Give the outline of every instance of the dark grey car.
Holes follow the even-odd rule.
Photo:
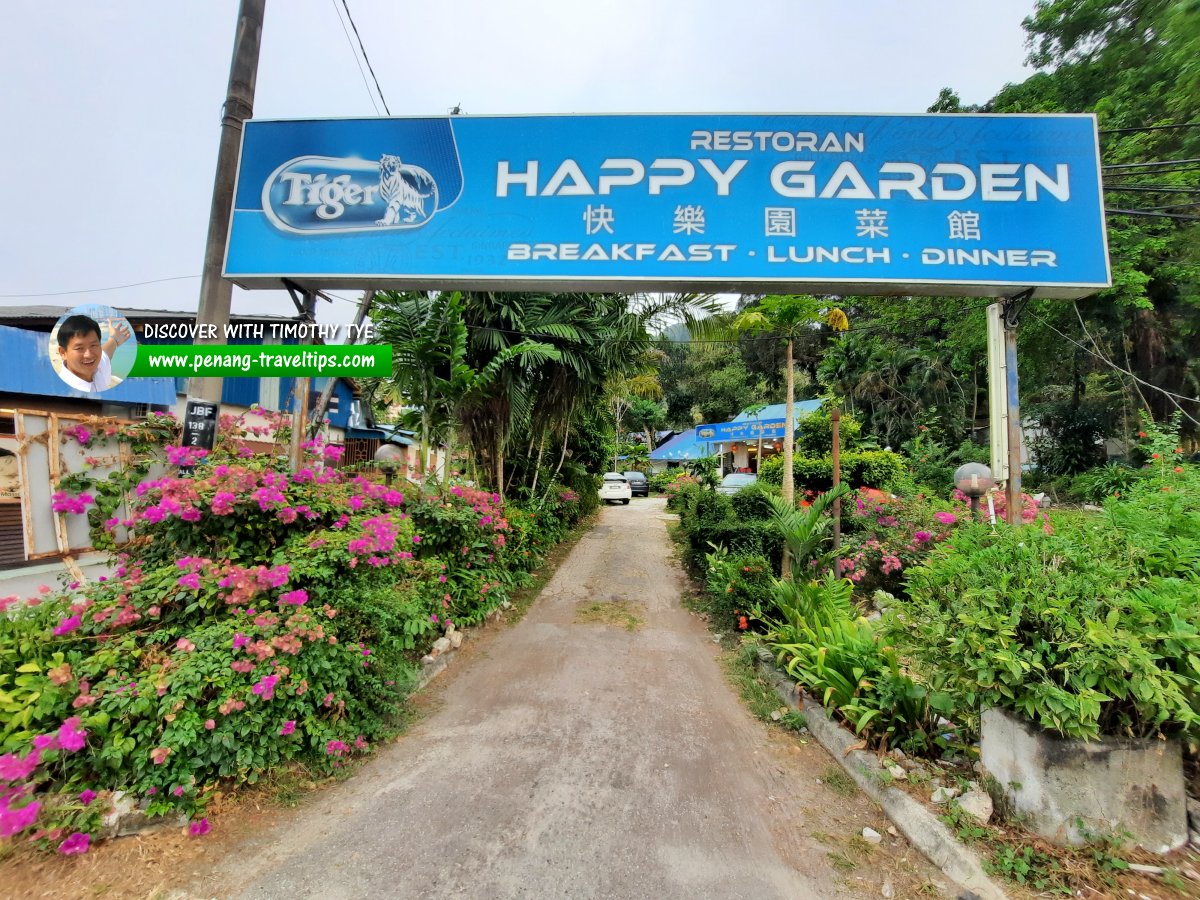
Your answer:
[[[623,472],[630,485],[632,495],[649,497],[649,482],[645,473],[634,471]]]

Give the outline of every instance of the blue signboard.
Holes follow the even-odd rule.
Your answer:
[[[711,442],[754,441],[760,439],[773,439],[782,438],[786,431],[784,419],[738,421],[715,424],[700,425],[696,427],[696,435],[699,440]]]
[[[1003,295],[1034,286],[1037,296],[1076,298],[1110,285],[1095,120],[1091,115],[752,115],[729,114],[405,118],[246,122],[225,269],[225,276],[248,288],[278,287],[285,278],[309,287],[660,290]]]

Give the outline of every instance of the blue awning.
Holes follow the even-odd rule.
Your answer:
[[[88,393],[73,389],[60,379],[50,361],[49,334],[8,326],[0,326],[0,359],[4,364],[0,366],[0,392],[99,401],[123,404],[146,404],[154,406],[173,407],[176,401],[175,380],[171,378],[131,377],[100,394]]]

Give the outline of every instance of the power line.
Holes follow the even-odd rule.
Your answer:
[[[39,293],[28,293],[6,294],[0,295],[0,299],[14,299],[52,297],[105,292],[181,280],[198,279],[201,275],[190,275],[186,276],[176,276],[108,287]]]
[[[1114,193],[1135,192],[1158,193],[1180,193],[1191,194],[1200,193],[1200,186],[1192,187],[1185,187],[1161,185],[1148,185],[1142,184],[1130,185],[1110,184],[1104,185],[1107,190]]]
[[[375,84],[380,100],[383,104],[385,112],[390,116],[391,114],[375,73],[371,64],[360,36],[359,32],[351,14],[346,0],[342,0],[342,5],[345,10],[364,60]]]
[[[371,102],[376,114],[379,115],[379,108],[366,77],[366,73],[355,49],[353,40],[342,16],[341,11],[338,6],[338,0],[331,0],[343,31],[350,46],[352,53]]]

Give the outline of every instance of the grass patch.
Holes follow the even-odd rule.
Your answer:
[[[821,777],[823,784],[836,794],[847,797],[852,796],[858,793],[858,788],[851,776],[838,766],[829,766],[823,773]]]
[[[844,853],[840,852],[830,852],[827,855],[835,869],[842,872],[851,872],[858,868],[858,864]]]
[[[629,601],[599,601],[577,607],[575,621],[584,624],[602,624],[623,627],[628,631],[634,631],[644,621],[636,613],[645,611],[642,607]]]
[[[754,649],[746,645],[738,651],[724,654],[721,661],[727,680],[736,690],[755,716],[763,721],[771,721],[771,714],[781,708],[782,702],[774,688],[760,673],[755,663]]]

